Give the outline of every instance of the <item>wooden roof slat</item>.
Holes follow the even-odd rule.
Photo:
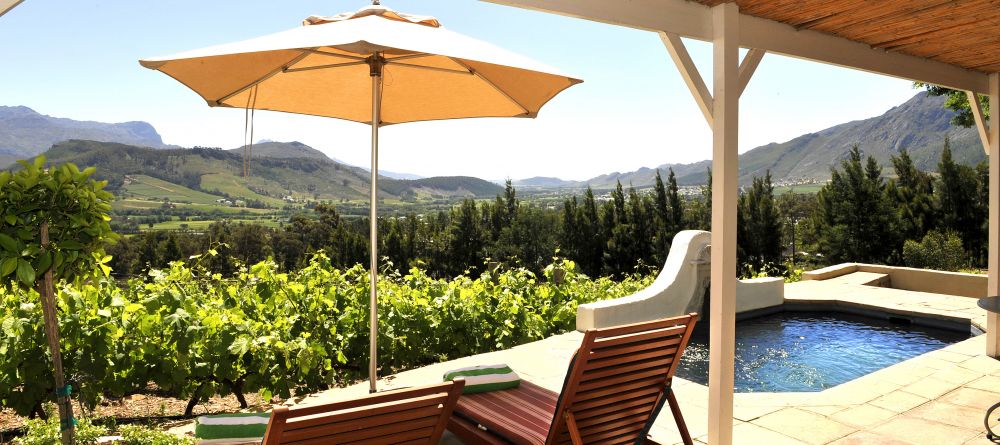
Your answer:
[[[704,5],[713,6],[728,2],[735,2],[743,14],[787,24],[796,28],[817,31],[869,45],[874,48],[928,59],[982,72],[996,72],[1000,64],[1000,0],[750,0],[694,0]]]

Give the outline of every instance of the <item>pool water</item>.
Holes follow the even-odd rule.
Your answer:
[[[842,313],[816,312],[784,312],[738,322],[736,326],[735,392],[785,392],[820,391],[916,356],[969,338],[971,334],[908,324],[897,324],[884,320]],[[682,378],[704,384],[708,382],[708,321],[697,326],[676,375]]]

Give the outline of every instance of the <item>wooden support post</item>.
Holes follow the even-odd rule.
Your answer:
[[[979,94],[971,91],[966,91],[966,93],[970,107],[978,132],[979,136],[985,152],[988,156],[990,153],[990,140],[988,127],[984,117],[983,106],[979,98]]]
[[[740,90],[739,55],[740,18],[738,6],[734,3],[724,3],[712,8],[714,36],[713,41],[714,97],[713,120],[713,158],[711,259],[710,346],[708,441],[714,445],[731,445],[733,441],[733,405],[735,353],[735,302],[737,267],[736,263],[738,175],[738,110]]]
[[[59,333],[59,325],[54,294],[53,273],[51,268],[44,273],[42,282],[38,286],[37,290],[41,298],[46,335],[53,363],[58,407],[62,436],[62,444],[71,445],[75,443],[75,422],[72,409],[70,392],[65,383],[63,366],[61,356]],[[49,243],[48,222],[42,222],[40,229],[40,239],[43,250],[47,250]]]
[[[713,125],[713,96],[709,91],[698,69],[691,58],[681,38],[676,34],[664,32],[659,32],[660,37],[672,59],[710,127]]]
[[[741,96],[766,52],[766,51],[754,48],[749,50],[740,64],[739,69],[739,95]]]
[[[989,143],[989,208],[988,295],[993,296],[1000,295],[1000,73],[994,73],[989,76],[989,94],[991,109],[991,116],[987,139]],[[994,357],[1000,356],[1000,314],[988,312],[987,317],[986,348],[987,355]]]

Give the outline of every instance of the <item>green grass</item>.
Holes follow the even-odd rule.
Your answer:
[[[143,175],[132,176],[133,182],[123,187],[124,194],[128,197],[133,197],[149,201],[162,201],[165,199],[177,203],[210,204],[216,204],[216,200],[221,197],[190,189],[182,186],[158,179]]]
[[[826,184],[800,184],[802,185],[788,186],[776,186],[773,192],[777,195],[783,194],[791,192],[801,194],[814,194],[819,192]]]
[[[175,220],[154,224],[152,230],[178,230],[182,229],[193,230],[203,230],[208,228],[211,224],[224,221],[234,224],[244,223],[245,224],[253,224],[275,228],[280,227],[280,221],[269,219],[225,219],[223,220],[213,220],[183,221]],[[150,230],[148,226],[144,226],[141,230]]]
[[[250,179],[250,184],[246,181],[231,174],[223,173],[212,173],[201,176],[201,187],[206,190],[217,190],[230,196],[245,199],[251,199],[260,201],[270,206],[281,207],[286,203],[280,199],[259,194],[249,189],[247,185],[252,185],[260,188],[264,188],[265,184],[256,184],[258,181],[253,178]]]

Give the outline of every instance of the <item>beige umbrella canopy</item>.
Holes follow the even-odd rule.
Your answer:
[[[371,328],[370,375],[372,392],[376,390],[377,285],[377,216],[378,128],[385,125],[419,121],[480,117],[535,117],[542,106],[564,89],[581,82],[544,65],[495,46],[445,29],[432,17],[402,14],[380,5],[376,3],[353,13],[308,17],[301,27],[258,38],[139,61],[142,66],[163,72],[192,89],[214,107],[250,108],[338,118],[372,125],[370,298],[371,302]]]

